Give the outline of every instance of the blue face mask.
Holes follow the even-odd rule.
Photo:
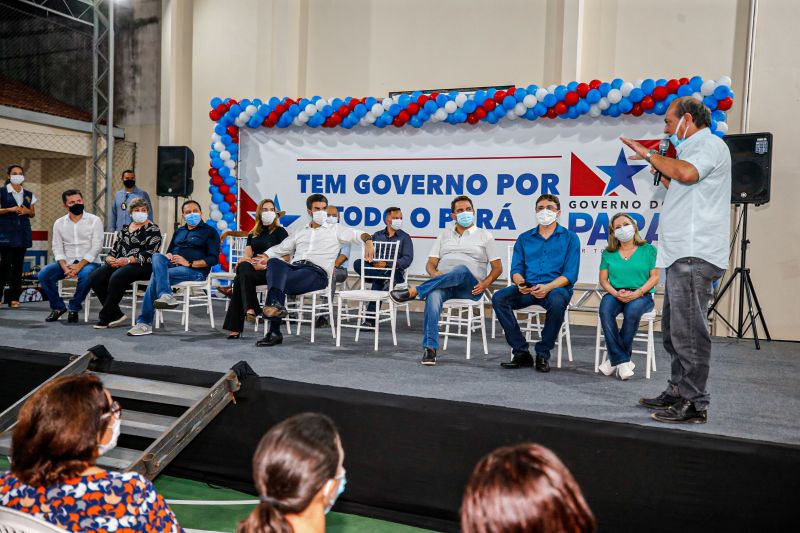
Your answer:
[[[682,139],[679,139],[677,134],[684,119],[682,116],[677,126],[674,133],[669,137],[670,141],[676,149],[681,143],[685,141],[686,136],[686,132],[688,129],[688,124],[683,134],[684,135]]]
[[[474,218],[474,213],[467,211],[463,211],[465,212],[457,213],[456,220],[459,225],[466,228],[473,224]]]
[[[185,219],[187,223],[187,225],[192,226],[197,226],[201,221],[201,214],[197,213],[192,213],[185,215]]]
[[[340,495],[345,491],[346,481],[346,471],[344,471],[339,481],[338,489],[336,494],[327,505],[324,510],[326,515],[332,508]]]

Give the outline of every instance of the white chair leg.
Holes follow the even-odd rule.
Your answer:
[[[410,306],[407,302],[405,305],[405,309],[407,325],[410,329],[411,325],[410,310]]]
[[[652,371],[656,371],[656,366],[654,350],[653,320],[648,320],[647,345],[647,353],[646,374],[646,378],[649,379],[650,377],[651,367],[652,365]]]
[[[186,288],[184,291],[184,311],[183,309],[184,319],[185,331],[189,332],[189,320],[191,297],[191,288]]]
[[[375,323],[374,340],[374,351],[378,350],[379,335],[380,317],[380,302],[376,301]]]
[[[84,315],[85,313],[84,322],[88,323],[89,319],[91,303],[92,293],[91,289],[87,296],[84,303]]]
[[[443,351],[446,351],[449,338],[450,331],[451,315],[451,308],[447,308],[445,319],[445,329],[443,347]]]
[[[131,309],[131,327],[134,327],[136,325],[136,321],[137,311],[136,312],[137,305],[137,301],[138,293],[139,289],[138,282],[134,282],[133,287]]]
[[[364,309],[363,302],[359,301],[356,322],[356,327],[355,342],[358,342],[360,334],[362,321],[363,323]]]
[[[336,345],[338,348],[341,344],[341,329],[342,313],[343,301],[340,293],[338,296],[338,303],[336,328],[335,340],[336,338]]]
[[[215,325],[213,309],[213,301],[211,296],[212,290],[210,283],[206,289],[207,299],[208,312],[210,319],[211,330],[215,328]]]
[[[311,320],[310,324],[311,332],[311,343],[315,343],[315,333],[316,325],[315,327],[316,317],[317,294],[311,294]]]
[[[600,357],[600,353],[601,347],[600,348],[601,339],[602,323],[598,314],[598,318],[596,330],[595,358],[595,364],[594,369],[595,373],[599,372]]]
[[[492,339],[496,338],[496,326],[497,320],[495,312],[493,310],[492,314],[492,318],[491,337]]]
[[[473,311],[473,306],[469,305],[466,310],[467,314],[467,320],[466,337],[467,343],[466,359],[469,360],[471,356],[471,343],[472,333]],[[461,308],[459,311],[459,319],[461,316]],[[459,322],[459,334],[460,330],[461,322]]]
[[[570,326],[569,321],[565,321],[565,337],[567,348],[568,359],[571,363],[573,360],[572,350],[571,343],[571,337]]]
[[[334,317],[333,304],[332,300],[329,295],[327,298],[328,307],[328,311],[329,325],[331,330],[332,338],[337,338],[336,326],[334,322]]]
[[[392,334],[393,342],[394,345],[397,346],[396,327],[396,320],[392,319],[390,322]],[[388,300],[390,317],[396,317],[396,311],[394,308],[394,304],[392,300]],[[377,321],[376,324],[377,327]]]
[[[488,355],[488,350],[486,330],[485,315],[486,313],[485,308],[482,303],[481,307],[480,324],[484,353],[486,355]]]

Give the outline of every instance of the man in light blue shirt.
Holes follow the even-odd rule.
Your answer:
[[[144,199],[147,203],[148,213],[154,213],[151,201],[147,192],[137,187],[136,186],[136,177],[133,170],[125,170],[121,176],[124,188],[116,193],[114,199],[111,216],[107,218],[106,226],[108,231],[119,231],[132,222],[128,211],[128,207],[133,199],[140,197]]]
[[[637,154],[632,158],[645,160],[662,175],[661,182],[667,189],[659,224],[658,252],[657,266],[666,268],[666,287],[663,307],[662,332],[664,345],[672,360],[672,371],[666,390],[657,397],[640,399],[640,404],[656,411],[651,416],[657,421],[675,423],[706,423],[710,396],[706,390],[711,354],[711,340],[707,316],[709,303],[713,295],[713,282],[721,277],[728,265],[730,230],[731,166],[730,152],[723,140],[710,132],[711,112],[704,104],[690,96],[673,100],[665,116],[665,130],[676,149],[677,159],[662,156],[630,139],[622,138],[623,142]]]

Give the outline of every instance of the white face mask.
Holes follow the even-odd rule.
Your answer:
[[[112,425],[112,437],[110,441],[106,444],[102,444],[102,443],[98,445],[98,452],[100,456],[104,455],[116,447],[118,439],[120,435],[121,431],[121,418],[117,416],[114,416],[114,421]]]
[[[312,213],[312,218],[313,222],[319,225],[321,225],[325,223],[327,219],[327,212],[325,211],[317,211]]]
[[[328,216],[326,219],[326,223],[331,225],[339,223],[339,221],[338,217],[332,216]]]
[[[391,226],[394,230],[398,230],[402,228],[403,220],[401,219],[393,219],[391,222]]]
[[[23,175],[13,175],[11,176],[10,177],[10,182],[14,185],[20,185],[24,182],[24,178],[25,179]]]
[[[274,221],[276,218],[276,213],[272,211],[262,211],[261,216],[262,223],[265,225],[271,225]]]
[[[131,213],[131,219],[135,222],[140,224],[145,222],[148,218],[148,213],[146,212],[139,211]]]
[[[618,228],[614,230],[614,234],[617,239],[621,242],[627,242],[634,238],[635,232],[634,226],[629,224]]]
[[[536,212],[536,217],[537,223],[543,226],[548,226],[557,220],[558,217],[557,212],[552,211],[548,209],[544,209]]]

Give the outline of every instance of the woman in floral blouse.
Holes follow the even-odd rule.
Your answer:
[[[0,505],[36,516],[69,531],[114,532],[124,533],[159,532],[179,533],[183,531],[170,508],[148,480],[139,474],[108,471],[96,466],[97,458],[114,447],[120,432],[121,409],[97,376],[90,374],[57,378],[36,391],[21,409],[12,437],[11,472],[0,473]]]
[[[104,306],[99,313],[99,320],[94,326],[95,330],[120,326],[129,319],[120,309],[119,304],[126,291],[130,288],[134,281],[146,281],[150,279],[152,271],[152,255],[161,248],[162,236],[159,227],[148,219],[147,202],[142,198],[136,198],[128,205],[132,222],[117,233],[116,240],[103,265],[92,273],[91,281],[92,289]]]

